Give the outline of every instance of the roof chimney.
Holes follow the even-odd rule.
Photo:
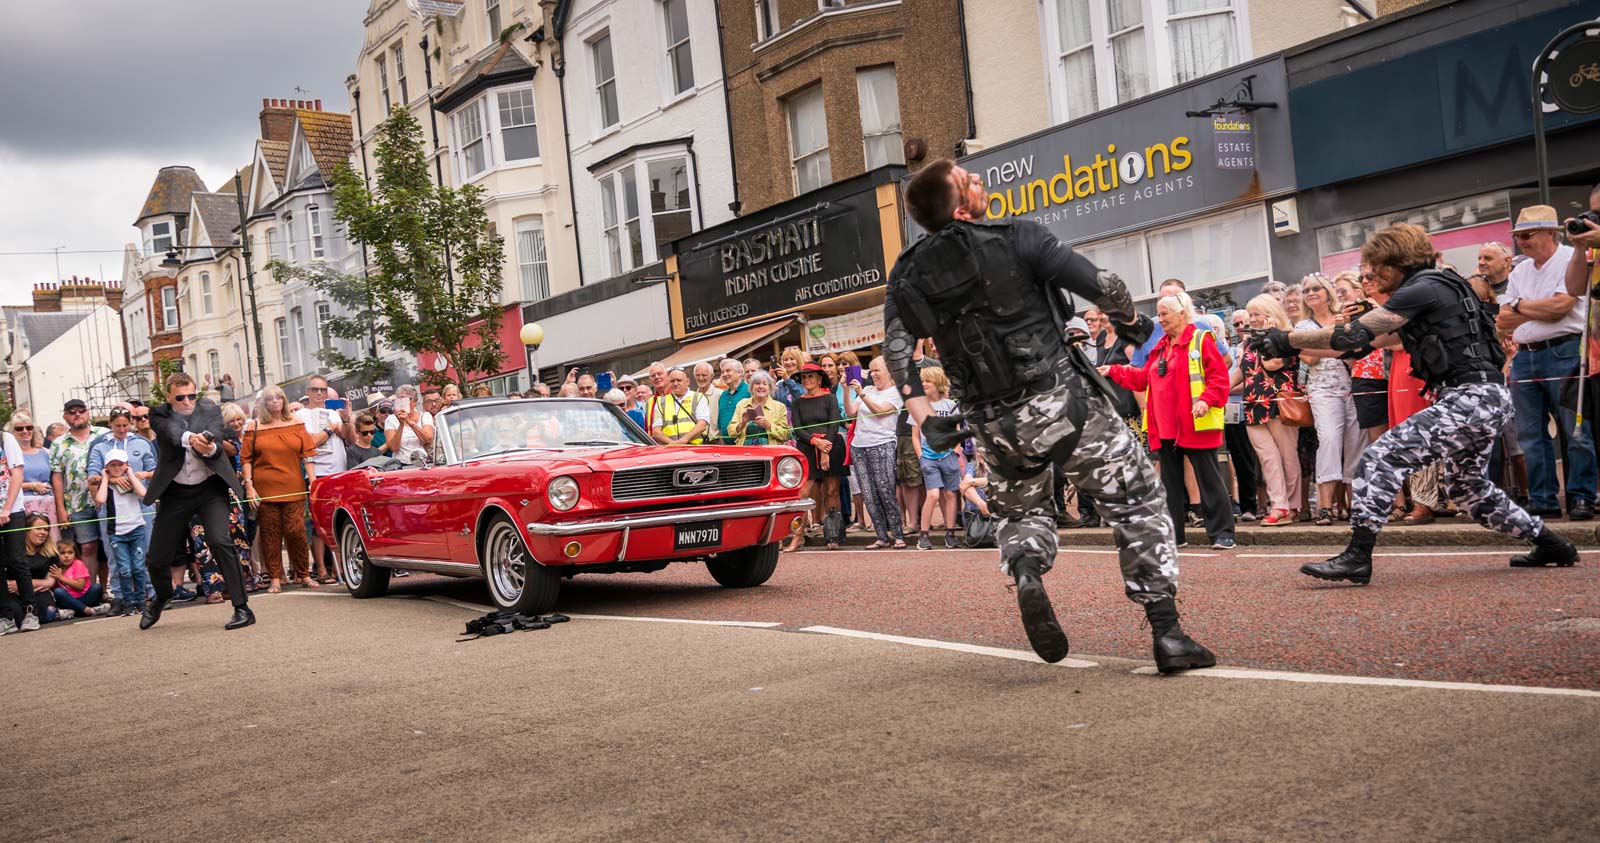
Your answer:
[[[314,100],[314,110],[318,111],[322,111],[322,104],[320,99]]]
[[[260,114],[261,139],[284,142],[291,140],[295,116],[292,104],[288,100],[272,98],[263,100],[264,106]]]

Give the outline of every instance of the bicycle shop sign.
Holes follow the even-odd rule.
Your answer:
[[[877,208],[871,191],[818,202],[750,228],[747,218],[741,231],[693,244],[679,256],[678,312],[681,316],[679,336],[698,334],[804,308],[811,305],[881,286],[885,275]]]

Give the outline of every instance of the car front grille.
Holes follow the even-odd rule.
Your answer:
[[[759,488],[768,484],[770,465],[767,461],[735,461],[729,462],[685,464],[618,471],[612,476],[611,491],[613,500],[621,501],[660,498],[699,496],[707,493]],[[700,473],[715,468],[716,478],[708,480]]]

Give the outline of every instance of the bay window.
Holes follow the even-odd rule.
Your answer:
[[[173,224],[170,220],[150,223],[146,247],[146,253],[152,255],[164,253],[171,249],[173,245]]]
[[[286,318],[279,318],[274,321],[280,357],[281,376],[283,380],[290,380],[293,376],[291,345]]]
[[[179,327],[179,318],[176,287],[166,286],[161,289],[162,321],[162,331],[176,331]]]
[[[608,275],[616,275],[664,258],[670,253],[670,243],[695,231],[694,205],[692,195],[693,176],[686,155],[659,155],[633,159],[598,177],[600,192],[602,227],[602,249],[606,261],[605,270]]]
[[[310,206],[307,213],[311,239],[311,257],[321,259],[325,254],[325,243],[323,233],[322,213],[317,206]]]
[[[201,290],[200,294],[202,315],[208,317],[213,316],[214,312],[214,301],[211,278],[209,273],[203,272],[200,275],[200,286]]]
[[[532,87],[497,92],[499,127],[503,161],[534,159],[539,158],[539,149]]]
[[[452,117],[455,136],[456,159],[458,174],[463,182],[487,171],[492,162],[488,124],[484,114],[484,100],[480,98],[469,103]]]
[[[1096,60],[1091,18],[1091,0],[1058,0],[1058,41],[1060,52],[1060,68],[1065,80],[1065,105],[1068,119],[1094,112],[1099,109],[1096,73]]]
[[[1149,61],[1147,57],[1142,0],[1108,0],[1108,20],[1117,102],[1123,102],[1138,98],[1149,92]]]
[[[868,170],[889,164],[904,164],[896,75],[894,65],[859,70],[857,78],[866,166]]]
[[[787,105],[793,175],[796,194],[815,189],[831,182],[831,156],[829,151],[825,108],[822,87],[819,83],[789,98]]]
[[[298,245],[293,218],[289,216],[284,217],[285,234],[285,238],[287,246],[288,262],[292,265],[298,264]]]
[[[215,386],[220,386],[222,377],[219,352],[215,350],[209,350],[207,354],[208,372],[210,376],[211,382]]]
[[[534,95],[531,86],[524,85],[490,91],[466,104],[450,116],[451,131],[455,134],[453,155],[459,181],[469,181],[499,166],[538,163],[540,153]]]
[[[1236,49],[1232,0],[1166,0],[1168,7],[1174,81],[1180,83],[1224,69],[1235,62]]]

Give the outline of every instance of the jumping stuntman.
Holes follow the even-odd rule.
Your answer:
[[[1486,528],[1534,543],[1533,551],[1511,559],[1512,567],[1572,566],[1579,557],[1573,545],[1509,499],[1484,473],[1492,447],[1512,412],[1512,401],[1501,370],[1506,358],[1495,336],[1495,305],[1484,304],[1462,277],[1449,268],[1436,268],[1436,251],[1425,229],[1412,224],[1398,224],[1379,232],[1362,247],[1361,260],[1370,267],[1378,290],[1391,294],[1387,302],[1352,321],[1322,330],[1287,332],[1274,328],[1250,338],[1251,344],[1266,357],[1292,356],[1295,349],[1334,349],[1347,359],[1364,357],[1376,347],[1403,346],[1412,358],[1412,371],[1434,397],[1434,404],[1387,431],[1362,454],[1352,482],[1352,534],[1347,550],[1324,562],[1302,565],[1301,572],[1317,578],[1365,584],[1371,580],[1373,546],[1406,476],[1437,461],[1443,461],[1442,491]]]
[[[1215,655],[1182,632],[1174,599],[1178,569],[1173,528],[1157,478],[1145,452],[1116,411],[1111,390],[1080,351],[1065,342],[1062,328],[1072,309],[1060,294],[1064,290],[1092,301],[1110,318],[1125,341],[1138,345],[1154,329],[1149,319],[1138,315],[1124,283],[1058,242],[1042,225],[1028,220],[982,225],[988,198],[979,179],[946,158],[927,164],[906,187],[907,211],[930,234],[902,253],[887,282],[885,357],[929,446],[947,450],[968,434],[957,427],[966,420],[991,471],[991,506],[1001,516],[997,531],[1003,570],[1015,579],[1020,612],[1030,644],[1043,660],[1056,663],[1068,654],[1069,645],[1040,580],[1052,566],[1058,549],[1053,505],[1056,468],[1095,503],[1097,512],[1113,527],[1128,597],[1143,606],[1153,629],[1155,662],[1162,673],[1215,665]],[[968,411],[961,417],[933,416],[912,357],[917,338],[936,338],[944,367]]]

